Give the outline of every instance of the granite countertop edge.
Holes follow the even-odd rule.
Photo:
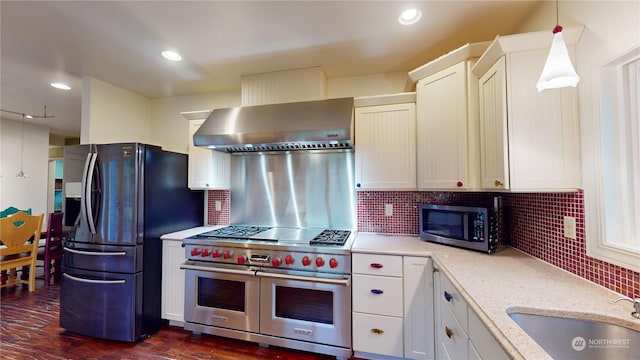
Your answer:
[[[352,253],[362,253],[432,257],[434,261],[447,276],[507,353],[514,359],[552,359],[543,349],[508,316],[508,312],[517,312],[604,321],[634,329],[640,332],[640,321],[631,317],[632,306],[627,302],[613,303],[621,295],[511,247],[505,247],[493,255],[422,241],[417,236],[369,233],[359,232],[352,247]]]

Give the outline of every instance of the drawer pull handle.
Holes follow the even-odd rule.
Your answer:
[[[444,297],[449,303],[452,299],[452,295],[450,294],[446,291],[444,291]]]
[[[445,327],[445,334],[446,334],[448,338],[452,338],[453,334],[453,331],[449,328],[446,326]]]
[[[371,332],[375,334],[380,335],[384,333],[384,330],[375,328],[371,329]]]
[[[379,263],[372,263],[369,265],[373,268],[379,269],[383,268],[383,265]]]
[[[371,289],[370,292],[374,294],[379,295],[384,293],[384,291],[380,289]]]

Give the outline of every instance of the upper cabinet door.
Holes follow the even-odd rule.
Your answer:
[[[506,86],[505,67],[505,58],[501,57],[480,79],[479,84],[480,134],[481,154],[481,186],[485,189],[509,189],[508,154],[508,146],[506,130],[507,126]]]
[[[189,164],[188,185],[190,189],[202,189],[206,190],[225,189],[230,189],[230,154],[216,151],[206,148],[193,145],[193,135],[206,119],[189,120]]]
[[[416,147],[415,128],[416,124],[415,109],[415,103],[403,103],[401,104],[383,105],[360,107],[355,109],[355,164],[356,188],[361,189],[416,189]]]
[[[418,187],[422,189],[440,189],[447,190],[476,188],[479,169],[473,168],[478,162],[471,159],[477,154],[478,133],[477,98],[477,79],[470,75],[469,71],[472,61],[463,61],[420,80],[417,85],[417,148],[418,170]]]

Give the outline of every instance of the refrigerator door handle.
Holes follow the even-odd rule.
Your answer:
[[[80,282],[98,284],[123,284],[127,281],[123,280],[99,280],[80,278],[64,273],[63,276],[71,280]]]
[[[92,202],[93,175],[94,174],[96,159],[97,161],[97,153],[90,153],[88,156],[84,175],[85,179],[84,198],[84,203],[86,211],[85,214],[90,233],[92,234],[96,234],[96,228],[93,215]]]
[[[70,252],[76,254],[82,255],[99,256],[126,256],[126,252],[106,252],[86,251],[82,251],[73,249],[66,247],[64,247],[64,251]]]

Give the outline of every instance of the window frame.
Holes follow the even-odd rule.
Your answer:
[[[628,87],[630,76],[624,70],[626,65],[638,60],[640,56],[640,40],[637,36],[640,31],[640,24],[618,36],[611,36],[612,41],[584,58],[579,64],[583,82],[580,86],[581,134],[582,177],[584,192],[586,252],[588,256],[636,271],[640,271],[640,250],[624,244],[629,236],[637,240],[640,230],[637,220],[618,206],[610,207],[617,202],[628,201],[620,188],[609,186],[605,188],[605,172],[609,163],[604,151],[608,150],[603,142],[603,123],[607,121],[627,122],[638,121],[638,110],[629,98],[629,93],[637,98]],[[630,206],[635,207],[633,214],[640,214],[638,193]],[[640,191],[640,178],[636,171],[632,178],[636,191]],[[606,214],[614,210],[618,216],[614,218],[617,223],[613,224],[610,216],[608,224]],[[612,235],[612,227],[622,229],[623,235]],[[640,140],[635,138],[635,149],[640,145]],[[610,199],[615,196],[615,201],[605,201],[605,195]],[[630,222],[635,222],[636,226],[629,226]],[[624,240],[616,241],[621,236]]]

